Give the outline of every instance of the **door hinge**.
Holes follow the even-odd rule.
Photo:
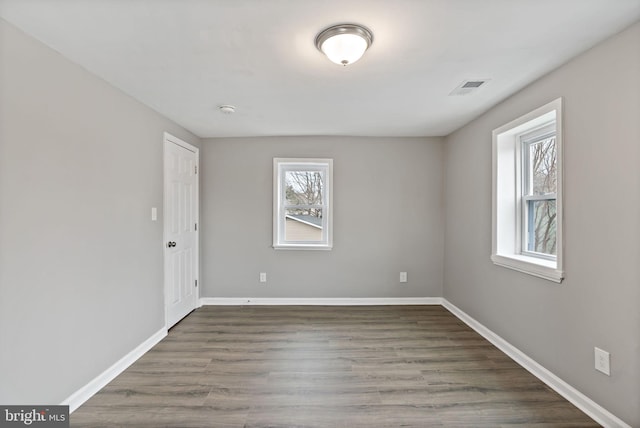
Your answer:
[[[195,283],[195,287],[198,287],[198,281],[196,278]]]
[[[197,164],[194,168],[195,170],[195,174],[199,173],[198,172],[198,167]]]
[[[198,225],[196,222],[194,226],[195,226],[195,231],[199,230],[198,229]]]

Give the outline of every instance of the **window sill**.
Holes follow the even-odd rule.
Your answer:
[[[326,245],[321,245],[299,244],[287,244],[283,245],[273,245],[274,250],[314,250],[327,251],[332,250],[332,246]]]
[[[496,265],[511,269],[551,281],[558,283],[562,282],[564,275],[564,271],[556,269],[557,264],[555,261],[539,259],[534,257],[527,256],[516,254],[512,254],[508,255],[492,255],[491,258],[492,262]]]

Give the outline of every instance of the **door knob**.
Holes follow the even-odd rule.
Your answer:
[[[169,241],[167,245],[167,247],[171,248],[176,246],[176,242],[170,241]]]

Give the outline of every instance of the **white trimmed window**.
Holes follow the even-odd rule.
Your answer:
[[[274,158],[274,202],[273,247],[277,249],[332,249],[332,175],[333,163],[332,159],[306,159]]]
[[[558,99],[493,131],[493,170],[492,261],[498,265],[560,283],[564,276],[562,265],[562,123],[561,115],[562,101]]]

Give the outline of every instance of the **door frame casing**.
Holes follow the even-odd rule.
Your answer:
[[[169,298],[168,294],[169,290],[168,278],[166,276],[167,261],[168,255],[166,246],[168,233],[167,210],[166,204],[168,199],[167,194],[168,189],[166,164],[167,150],[166,151],[167,144],[174,144],[192,152],[195,154],[196,173],[195,194],[195,215],[198,226],[195,232],[195,269],[194,276],[198,285],[195,291],[196,297],[195,308],[200,307],[200,294],[201,284],[199,279],[200,275],[199,242],[200,231],[199,210],[200,206],[199,187],[200,176],[199,155],[199,148],[190,144],[167,132],[164,132],[163,141],[163,239],[162,243],[163,249],[163,286],[164,308],[164,323],[167,330],[171,328],[168,324],[169,318],[168,314],[169,310]]]

